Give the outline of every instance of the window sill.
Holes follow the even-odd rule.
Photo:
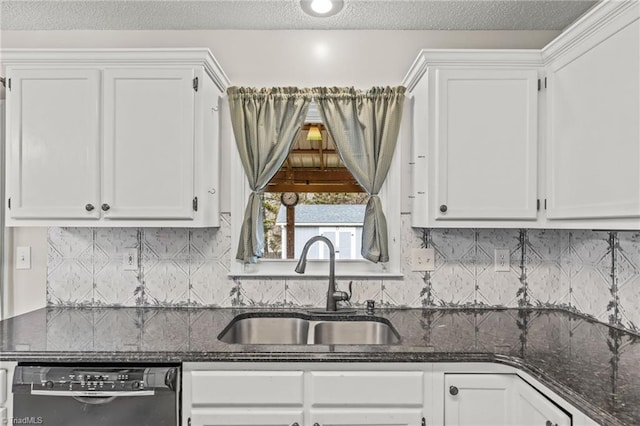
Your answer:
[[[229,277],[236,278],[247,278],[251,279],[270,278],[285,278],[301,280],[314,279],[327,279],[329,272],[329,262],[326,260],[308,260],[305,274],[298,274],[294,270],[298,260],[261,260],[258,264],[236,265],[238,270],[230,272]],[[388,265],[384,264],[375,264],[367,261],[357,260],[336,260],[335,275],[337,279],[402,279],[403,275],[398,272],[389,270]]]

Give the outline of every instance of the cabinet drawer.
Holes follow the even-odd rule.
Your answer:
[[[313,406],[339,406],[344,405],[346,400],[351,405],[374,406],[422,406],[424,399],[424,372],[312,372],[311,377],[311,383]]]
[[[191,382],[192,403],[194,406],[201,405],[254,405],[258,404],[281,405],[303,405],[303,372],[297,371],[288,372],[260,371],[193,371]]]

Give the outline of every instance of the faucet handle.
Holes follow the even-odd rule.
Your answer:
[[[352,282],[351,280],[348,286],[349,291],[348,293],[343,291],[336,291],[334,292],[333,296],[336,301],[340,301],[349,302],[352,296]]]

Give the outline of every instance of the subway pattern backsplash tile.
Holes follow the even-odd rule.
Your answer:
[[[353,283],[352,305],[363,308],[369,298],[384,307],[517,307],[562,308],[585,314],[601,321],[640,332],[640,236],[640,232],[571,230],[495,229],[411,229],[409,215],[402,215],[401,256],[402,280],[362,279]],[[194,229],[172,228],[48,228],[47,301],[50,306],[122,306],[255,307],[323,307],[326,296],[326,280],[300,279],[241,279],[228,277],[232,260],[230,215],[223,213],[220,228]],[[411,248],[430,247],[435,250],[436,268],[431,272],[411,272]],[[496,273],[493,262],[495,249],[507,249],[510,254],[510,271]],[[131,248],[139,252],[139,265],[136,271],[123,270],[123,258]],[[338,284],[345,291],[347,281]]]

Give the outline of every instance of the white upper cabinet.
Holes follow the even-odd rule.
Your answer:
[[[640,67],[640,28],[638,3],[620,3],[615,7],[604,3],[602,12],[588,17],[578,24],[562,38],[551,44],[543,50],[548,66],[548,101],[547,106],[548,128],[548,171],[547,218],[552,219],[611,219],[640,218]],[[636,219],[627,221],[636,228],[640,222]],[[586,33],[585,28],[593,28],[592,32]]]
[[[105,219],[157,218],[162,219],[194,219],[192,201],[194,197],[194,104],[195,92],[193,88],[194,70],[188,69],[108,69],[104,71],[104,190],[103,205],[106,210],[104,214]]]
[[[149,50],[119,50],[3,51],[3,59],[11,86],[7,91],[8,129],[7,226],[155,226],[202,227],[219,226],[219,110],[222,94],[228,84],[227,78],[207,49],[153,49]]]
[[[537,219],[538,181],[538,75],[541,68],[540,53],[517,51],[425,51],[421,52],[405,81],[413,98],[413,111],[406,114],[412,119],[413,149],[411,163],[413,178],[413,226],[427,227],[478,226],[528,226]]]
[[[434,210],[436,220],[459,219],[536,219],[537,137],[537,70],[444,68],[435,70],[435,138],[436,177]]]
[[[640,41],[640,4],[636,1],[606,1],[600,3],[542,50],[422,50],[404,81],[412,99],[404,118],[413,122],[402,127],[405,139],[413,140],[411,158],[404,164],[412,170],[411,210],[413,227],[488,227],[640,229]]]
[[[6,192],[10,206],[8,218],[21,219],[44,218],[82,219],[99,219],[98,205],[100,198],[100,75],[99,71],[91,69],[30,69],[16,68],[11,71],[11,88],[7,93],[7,178],[9,185]]]

